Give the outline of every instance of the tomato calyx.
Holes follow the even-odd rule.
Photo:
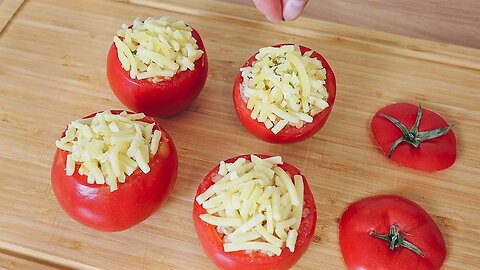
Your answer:
[[[454,123],[446,127],[444,127],[426,131],[419,131],[418,129],[422,116],[422,108],[420,103],[419,105],[415,122],[412,126],[410,130],[402,123],[398,120],[392,116],[381,113],[380,115],[384,117],[391,122],[401,131],[403,135],[394,142],[391,147],[388,158],[391,158],[398,145],[403,142],[408,143],[416,148],[418,148],[421,142],[439,137],[444,135],[449,132],[454,125]]]
[[[370,231],[370,235],[371,235],[376,238],[382,239],[388,242],[390,247],[390,250],[394,251],[399,247],[403,247],[408,249],[414,252],[422,257],[424,257],[424,255],[422,251],[412,243],[406,240],[405,239],[403,235],[397,229],[399,226],[396,224],[391,225],[391,226],[388,234],[379,234],[377,233],[373,230]]]

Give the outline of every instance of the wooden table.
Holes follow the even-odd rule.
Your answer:
[[[480,262],[480,183],[479,133],[480,129],[480,51],[328,23],[304,18],[289,24],[271,25],[250,8],[209,0],[188,1],[166,0],[161,3],[144,0],[126,2],[84,0],[72,1],[48,0],[27,0],[0,35],[0,267],[19,269],[75,268],[82,269],[212,269],[213,265],[201,249],[193,228],[191,217],[192,201],[197,184],[218,161],[242,153],[259,152],[284,155],[285,160],[298,166],[308,178],[317,203],[318,221],[314,241],[295,269],[344,269],[338,246],[338,218],[348,204],[365,196],[384,193],[395,193],[413,200],[431,213],[444,235],[449,250],[444,269],[477,269]],[[55,148],[54,143],[68,122],[93,112],[113,108],[123,108],[110,91],[105,74],[105,58],[114,33],[121,24],[136,17],[171,15],[185,19],[201,33],[208,51],[210,70],[207,83],[199,99],[186,111],[172,118],[158,120],[173,137],[179,153],[180,169],[176,186],[167,203],[149,219],[134,228],[118,233],[103,233],[91,230],[72,220],[58,205],[50,187],[50,168]],[[231,88],[237,70],[258,48],[281,42],[296,42],[316,49],[328,59],[337,75],[338,87],[336,104],[327,125],[311,139],[294,145],[271,145],[254,138],[239,124],[231,103]],[[378,108],[393,102],[421,102],[424,106],[441,114],[448,120],[456,122],[455,130],[458,140],[458,160],[450,169],[436,173],[426,173],[399,166],[383,157],[373,142],[369,126],[372,115]]]

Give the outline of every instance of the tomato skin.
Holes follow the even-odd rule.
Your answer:
[[[126,106],[132,110],[138,112],[142,112],[149,116],[160,117],[169,117],[174,115],[185,109],[189,105],[198,97],[207,79],[208,65],[207,54],[202,40],[197,31],[193,28],[192,35],[197,42],[198,48],[204,52],[201,57],[194,62],[195,67],[193,71],[189,70],[177,73],[175,76],[168,80],[156,83],[151,82],[145,79],[142,80],[132,79],[127,71],[124,70],[118,58],[116,46],[112,42],[107,58],[107,77],[111,88],[116,97]]]
[[[303,217],[298,232],[298,237],[294,253],[290,252],[288,248],[283,246],[281,256],[270,256],[257,252],[247,255],[244,251],[226,252],[223,249],[223,240],[221,234],[217,232],[216,227],[202,221],[199,216],[208,212],[194,200],[193,211],[193,219],[196,231],[201,244],[208,257],[221,269],[230,270],[240,270],[247,269],[251,270],[274,269],[278,270],[289,269],[301,258],[308,248],[314,235],[317,217],[315,201],[307,182],[306,178],[302,174],[304,186],[304,215],[308,212],[307,216]],[[213,183],[212,178],[218,173],[219,165],[211,170],[200,184],[197,190],[195,198],[209,188]],[[301,175],[300,170],[289,164],[284,162],[284,164],[278,166],[285,170],[291,177],[296,174]],[[244,158],[250,161],[250,155],[242,155],[227,160],[224,162],[233,162],[239,158]],[[255,154],[261,158],[268,158],[268,155]]]
[[[451,129],[448,133],[440,137],[422,142],[418,149],[407,143],[401,143],[394,152],[391,159],[400,164],[416,169],[427,171],[439,171],[448,168],[453,165],[456,159],[456,138],[454,133]],[[387,157],[393,142],[402,136],[401,131],[392,123],[379,114],[384,114],[389,115],[395,118],[405,125],[409,130],[414,123],[417,114],[418,106],[405,103],[396,103],[387,106],[379,110],[372,119],[371,126],[374,139],[384,153]],[[429,110],[422,108],[423,115],[419,127],[419,131],[423,131],[435,129],[448,126],[448,123],[439,115]]]
[[[403,269],[430,270],[439,269],[445,260],[446,254],[445,242],[439,229],[427,212],[414,202],[396,195],[380,195],[363,199],[348,206],[341,217],[339,227],[339,241],[344,260],[350,270],[367,270],[371,269],[380,270],[398,270]],[[372,230],[378,233],[387,234],[391,225],[398,224],[400,232],[404,235],[405,239],[417,246],[424,253],[423,258],[412,251],[400,246],[395,251],[391,251],[387,241],[373,237],[368,233]]]
[[[87,176],[78,174],[79,163],[73,176],[67,176],[65,172],[66,159],[68,152],[60,149],[56,150],[51,171],[51,182],[54,193],[62,208],[75,220],[93,229],[111,232],[125,230],[141,222],[157,211],[166,200],[175,183],[178,169],[178,162],[176,150],[173,141],[166,131],[157,125],[153,128],[162,131],[161,146],[156,155],[150,160],[149,164],[151,171],[145,175],[139,168],[130,176],[126,177],[125,183],[118,183],[118,189],[111,193],[109,185],[87,184]],[[146,117],[144,121],[152,123],[153,119]]]
[[[326,80],[325,85],[329,94],[327,102],[330,106],[313,117],[314,121],[311,123],[305,123],[302,128],[298,128],[288,125],[277,134],[272,133],[271,130],[267,129],[264,124],[250,118],[251,110],[248,109],[245,102],[242,97],[240,86],[243,81],[240,70],[238,73],[233,88],[233,102],[236,113],[243,126],[251,133],[258,138],[267,142],[280,144],[300,142],[309,138],[312,136],[322,128],[326,122],[333,107],[336,95],[336,80],[332,69],[323,56],[321,56],[318,52],[314,51],[312,56],[322,62],[322,64],[326,71]],[[252,66],[255,59],[256,54],[250,57],[243,67]],[[302,55],[311,49],[300,45],[300,50]],[[275,45],[272,47],[278,47],[292,44],[280,44],[279,45]]]

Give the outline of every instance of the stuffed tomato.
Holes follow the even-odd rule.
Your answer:
[[[118,231],[127,229],[141,222],[155,212],[166,200],[176,181],[178,163],[176,151],[173,141],[166,131],[156,124],[152,118],[146,117],[143,113],[137,114],[120,111],[103,111],[70,123],[60,139],[56,142],[57,148],[51,171],[51,182],[53,190],[61,206],[72,218],[89,227],[103,231]]]
[[[123,25],[114,38],[107,57],[107,78],[114,93],[121,102],[133,111],[142,112],[150,116],[168,117],[178,113],[183,110],[198,97],[206,81],[208,68],[207,56],[203,42],[198,32],[183,21],[174,19],[170,17],[148,18],[143,21],[136,19],[130,27]]]
[[[319,53],[303,46],[286,44],[263,48],[256,54],[250,58],[240,70],[233,87],[233,100],[236,113],[240,121],[247,130],[260,139],[272,143],[290,143],[302,141],[312,136],[324,126],[333,107],[336,94],[336,83],[335,76],[329,64]]]
[[[193,219],[196,231],[204,250],[208,256],[219,268],[232,270],[239,269],[275,269],[279,270],[291,268],[305,253],[313,238],[317,218],[315,202],[305,177],[294,166],[283,162],[280,156],[271,157],[264,155],[243,155],[223,161],[208,173],[197,189],[193,210]]]

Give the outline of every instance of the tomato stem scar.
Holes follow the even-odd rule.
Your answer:
[[[390,250],[394,251],[395,250],[400,246],[408,249],[414,252],[422,257],[424,257],[424,255],[422,251],[417,247],[413,244],[406,240],[405,239],[404,237],[397,229],[399,226],[396,224],[391,225],[391,226],[388,234],[378,234],[373,230],[371,230],[369,234],[375,237],[376,238],[382,239],[388,242],[390,246]]]
[[[398,145],[404,142],[408,143],[416,148],[419,147],[420,143],[424,141],[436,138],[444,135],[449,132],[452,127],[453,129],[454,123],[446,127],[444,127],[426,131],[418,131],[419,126],[422,116],[422,108],[420,103],[419,105],[415,122],[410,130],[402,123],[393,117],[385,114],[379,114],[384,117],[391,122],[401,131],[403,135],[394,142],[391,147],[388,158],[391,158]]]

